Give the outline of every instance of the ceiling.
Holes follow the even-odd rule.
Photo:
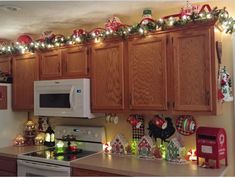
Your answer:
[[[164,10],[173,8],[178,9],[186,4],[186,0],[168,1],[170,0],[156,0],[154,1],[84,1],[15,1],[0,1],[0,38],[15,40],[20,34],[27,33],[35,38],[39,37],[42,32],[50,30],[56,33],[62,33],[68,35],[72,33],[73,29],[81,28],[85,28],[88,30],[99,26],[103,27],[107,18],[114,15],[119,17],[125,23],[133,24],[135,19],[137,22],[141,19],[143,8],[152,8],[154,18],[160,18],[155,15]],[[203,2],[203,0],[192,0],[189,2]]]

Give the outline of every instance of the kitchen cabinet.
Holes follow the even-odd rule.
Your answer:
[[[166,34],[162,34],[145,38],[139,38],[132,40],[128,41],[128,51],[129,73],[129,108],[132,110],[167,110],[167,38]]]
[[[28,55],[17,56],[13,57],[13,63],[12,67],[13,77],[13,96],[12,100],[13,102],[13,106],[12,106],[14,110],[18,110],[29,111],[33,110],[34,100],[34,81],[39,79],[38,78],[38,58],[37,54],[26,54]]]
[[[6,73],[11,74],[11,57],[6,57],[8,56],[4,57],[0,57],[0,71]]]
[[[171,33],[172,51],[172,63],[171,67],[172,75],[172,104],[173,113],[178,114],[182,114],[182,112],[191,113],[193,114],[196,113],[204,114],[209,113],[216,113],[217,97],[217,82],[216,75],[218,70],[217,65],[217,60],[214,55],[215,44],[214,33],[214,27],[206,27],[204,28],[199,28],[187,30],[183,30],[176,32]]]
[[[54,51],[45,52],[41,53],[40,56],[40,78],[41,80],[52,79],[56,79],[62,77],[62,64],[61,51],[59,50],[52,50]]]
[[[80,45],[78,46],[68,47],[61,49],[41,53],[40,58],[40,80],[57,79],[78,78],[88,78],[89,76],[89,64],[88,49],[89,48],[84,45]]]
[[[116,112],[137,111],[135,112],[150,111],[158,111],[169,114],[205,114],[214,115],[220,113],[221,105],[218,101],[217,91],[218,87],[217,84],[218,62],[215,53],[215,42],[218,38],[214,31],[214,24],[211,23],[204,26],[194,25],[175,29],[171,29],[165,32],[156,32],[144,37],[130,37],[127,42],[106,42],[101,44],[97,44],[92,47],[91,61],[92,67],[92,73],[91,77],[92,83],[92,111]]]
[[[93,177],[91,176],[100,177],[98,176],[105,177],[118,177],[122,176],[122,175],[110,173],[98,171],[91,170],[78,168],[72,168],[72,176],[75,177]]]
[[[92,111],[99,111],[103,110],[104,111],[108,110],[117,111],[124,109],[124,57],[123,42],[109,42],[94,44],[91,49],[91,80],[92,102]]]
[[[0,176],[5,177],[16,177],[17,175],[17,160],[14,158],[5,157],[1,156],[0,159]]]
[[[80,46],[69,48],[64,49],[62,54],[63,60],[62,58],[63,66],[63,77],[66,78],[85,78],[89,77],[89,64],[88,51],[88,47],[82,45]]]

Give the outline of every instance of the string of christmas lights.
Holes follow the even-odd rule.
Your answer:
[[[147,24],[139,23],[131,26],[127,25],[121,25],[116,31],[110,30],[106,30],[102,28],[97,28],[87,33],[85,33],[69,36],[67,38],[61,35],[52,39],[48,39],[44,41],[35,41],[28,44],[21,44],[18,42],[8,45],[0,47],[0,55],[6,55],[23,54],[29,52],[33,53],[38,50],[47,50],[53,48],[70,45],[74,45],[93,41],[95,42],[99,42],[108,38],[116,37],[120,37],[125,39],[129,36],[134,34],[145,35],[149,32],[159,31],[174,27],[180,27],[191,23],[204,22],[212,20],[218,20],[221,25],[226,33],[232,34],[235,30],[235,19],[229,16],[229,14],[226,8],[220,9],[216,7],[209,12],[203,11],[199,13],[194,12],[190,15],[184,15],[178,18],[171,16],[168,18],[159,19],[155,21],[150,19]]]

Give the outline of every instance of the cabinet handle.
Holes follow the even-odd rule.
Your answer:
[[[170,106],[170,102],[168,100],[167,104],[167,108],[168,110]]]
[[[129,99],[129,104],[132,105],[132,94],[130,92]]]
[[[58,63],[58,71],[60,74],[60,63]]]
[[[206,101],[209,106],[210,104],[210,92],[208,91],[206,91]]]

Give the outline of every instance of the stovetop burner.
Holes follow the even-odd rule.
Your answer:
[[[62,152],[60,151],[59,153],[58,150],[55,148],[49,148],[49,149],[33,152],[25,154],[23,155],[28,156],[40,158],[44,158],[48,160],[52,160],[67,161],[71,161],[80,158],[96,153],[97,152],[92,151],[80,150],[82,149],[75,151],[77,152],[72,153],[70,152],[66,153],[66,151]]]

